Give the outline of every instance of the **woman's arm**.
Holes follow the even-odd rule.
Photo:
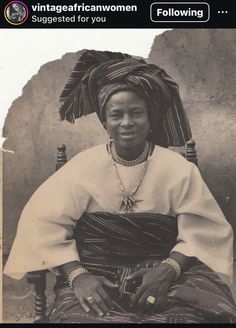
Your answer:
[[[178,229],[177,244],[172,248],[172,253],[177,252],[183,254],[188,257],[195,257],[219,274],[228,285],[232,284],[233,262],[233,232],[231,227],[224,216],[219,206],[203,180],[197,167],[192,164],[191,171],[187,181],[187,185],[183,186],[179,193],[175,208],[175,214],[177,215]]]
[[[66,278],[68,277],[69,273],[76,269],[76,268],[81,267],[81,263],[78,261],[71,261],[69,262],[64,264],[57,267],[57,268],[62,275]]]
[[[73,289],[76,296],[85,312],[90,312],[90,308],[99,316],[103,316],[104,314],[109,315],[110,310],[112,306],[112,300],[109,295],[107,288],[117,288],[118,286],[114,284],[109,280],[105,277],[101,276],[98,277],[90,274],[86,271],[81,271],[77,268],[83,268],[79,261],[71,261],[62,265],[58,266],[58,270],[69,280],[70,280],[70,284]],[[68,279],[69,275],[74,272],[72,280]]]
[[[172,251],[169,257],[178,263],[181,269],[181,273],[183,272],[191,266],[195,258],[196,257],[190,257],[185,255],[181,253],[176,251]]]
[[[170,261],[170,263],[165,262],[161,262],[158,267],[150,268],[142,268],[132,274],[125,279],[130,280],[141,278],[142,283],[137,289],[135,294],[133,298],[133,305],[143,311],[144,310],[148,311],[150,305],[147,300],[149,296],[155,297],[155,302],[154,307],[156,308],[162,303],[163,299],[168,291],[174,280],[186,270],[193,262],[195,258],[186,256],[180,252],[174,251],[170,255],[168,259],[173,260],[174,264]],[[180,270],[176,270],[176,265],[179,266]]]
[[[178,234],[177,241],[170,254],[169,258],[177,263],[177,267],[173,261],[168,261],[160,264],[157,268],[147,269],[141,269],[130,276],[129,279],[142,278],[142,283],[137,290],[134,297],[134,304],[144,307],[148,305],[147,298],[152,295],[155,299],[155,307],[159,306],[175,278],[179,275],[177,271],[184,272],[193,262],[197,258],[218,273],[225,273],[222,277],[226,280],[231,278],[232,272],[232,229],[224,217],[219,207],[202,179],[200,174],[196,166],[192,165],[190,168],[189,177],[179,184],[177,188],[173,188],[173,206],[178,222]],[[177,269],[179,264],[180,270]]]
[[[17,229],[17,234],[15,239],[7,262],[4,271],[5,274],[16,279],[20,279],[28,272],[48,269],[58,273],[55,269],[62,264],[74,261],[79,261],[79,255],[77,249],[75,240],[72,239],[74,229],[79,219],[86,209],[90,199],[90,195],[80,182],[82,178],[83,174],[76,157],[69,162],[45,181],[35,192],[30,199],[22,212]],[[76,172],[77,179],[74,178]]]

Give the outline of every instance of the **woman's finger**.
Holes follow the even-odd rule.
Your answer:
[[[102,316],[104,315],[103,311],[100,309],[95,300],[93,296],[90,296],[86,298],[86,300],[90,305],[90,307],[94,310],[97,315],[101,317]]]
[[[82,307],[86,313],[90,312],[90,308],[88,307],[86,303],[82,297],[79,297],[79,301]]]
[[[98,287],[97,290],[97,291],[104,301],[108,307],[109,308],[113,307],[112,306],[112,300],[108,294],[102,287]]]
[[[130,280],[140,277],[144,276],[143,275],[146,271],[146,269],[144,268],[142,268],[126,277],[125,280]]]
[[[150,314],[155,312],[155,308],[154,304],[152,304],[148,302],[147,301],[143,308],[143,312],[148,313]]]
[[[107,315],[109,315],[110,311],[109,309],[102,298],[98,293],[96,293],[93,295],[95,302],[96,300],[96,303],[98,306],[102,311],[104,313]]]
[[[159,296],[156,301],[153,308],[154,308],[155,312],[158,308],[163,302],[165,298],[164,296]]]
[[[108,279],[105,277],[101,277],[100,279],[104,285],[111,288],[115,288],[119,287],[119,285],[115,283],[113,283]]]
[[[137,289],[137,290],[134,296],[133,297],[132,301],[133,305],[136,305],[140,298],[143,294],[144,292],[145,294],[146,288],[144,285],[142,285],[138,288]]]
[[[157,305],[159,304],[160,297],[155,295],[156,294],[150,294],[148,295],[150,296],[146,297],[146,301],[144,305],[144,311],[148,313],[154,312],[158,307]]]
[[[156,298],[154,293],[151,291],[146,289],[140,297],[137,302],[137,304],[138,308],[142,308],[144,309],[146,307],[150,307],[150,304],[152,308],[153,306],[156,301],[154,299],[158,300],[156,299],[158,298]]]

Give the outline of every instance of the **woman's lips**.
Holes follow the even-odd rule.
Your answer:
[[[124,131],[126,132],[121,132],[120,135],[121,135],[124,136],[122,135],[127,136],[133,135],[137,132],[134,131]]]
[[[121,133],[120,134],[121,138],[126,139],[131,139],[135,136],[136,132],[123,132]]]

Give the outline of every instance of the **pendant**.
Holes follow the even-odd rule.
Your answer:
[[[120,209],[120,210],[124,209],[122,210],[126,213],[131,212],[133,212],[133,207],[134,207],[138,206],[135,204],[138,202],[144,201],[142,200],[135,200],[132,195],[127,195],[121,198]]]

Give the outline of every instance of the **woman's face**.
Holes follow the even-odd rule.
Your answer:
[[[150,124],[148,117],[148,111],[146,103],[135,93],[131,91],[119,91],[110,97],[105,107],[106,123],[107,132],[111,136],[113,140],[117,150],[124,148],[134,148],[143,147],[146,141]]]
[[[12,4],[12,5],[14,9],[14,10],[19,11],[20,9],[19,5],[15,3]]]

